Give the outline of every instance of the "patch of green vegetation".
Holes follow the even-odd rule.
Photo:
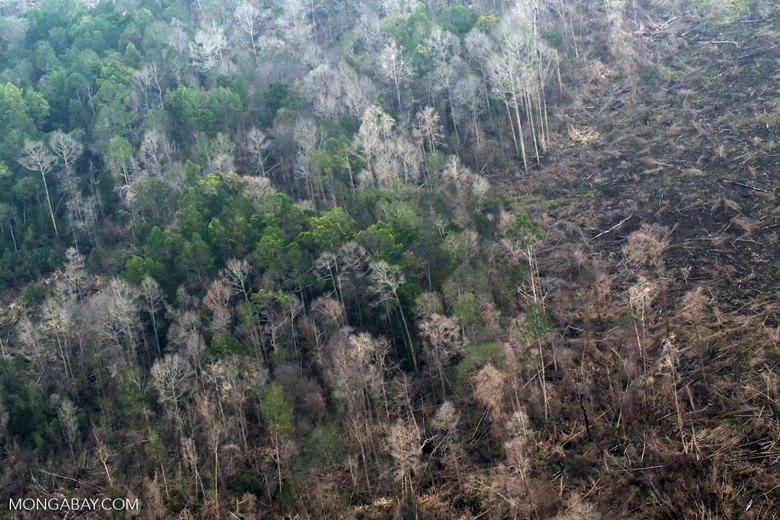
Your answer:
[[[593,193],[589,192],[576,193],[578,194],[557,198],[546,202],[545,206],[548,211],[552,211],[567,207],[579,202],[593,197]]]
[[[654,119],[663,116],[667,115],[672,108],[670,104],[663,104],[652,108],[646,112],[645,118],[649,120],[650,119]]]
[[[651,68],[646,74],[642,76],[643,80],[649,83],[654,83],[660,81],[673,81],[681,77],[683,73],[681,69],[676,68],[674,64],[670,65],[660,64]]]
[[[542,39],[544,39],[552,48],[557,49],[562,49],[562,43],[563,39],[561,35],[554,31],[546,31],[541,34]]]
[[[504,356],[502,345],[500,342],[490,342],[470,345],[466,348],[460,361],[456,366],[453,381],[453,386],[460,391],[466,391],[469,380],[473,376],[483,367],[489,363],[495,363],[502,360]]]
[[[735,416],[724,416],[721,420],[722,422],[738,432],[746,432],[749,428],[747,420],[743,417]]]
[[[736,65],[733,65],[727,69],[726,74],[731,76],[735,76],[741,73],[742,70],[740,66]]]
[[[505,209],[520,208],[529,206],[538,203],[542,197],[539,194],[529,193],[515,196],[507,199],[509,206]]]
[[[687,103],[692,106],[697,107],[701,106],[705,101],[706,99],[704,96],[699,93],[695,93],[695,94],[687,99]]]
[[[740,18],[745,12],[749,12],[750,6],[750,0],[695,0],[693,6],[698,8],[705,12],[709,11],[709,16],[711,20],[720,23],[730,23]]]
[[[246,355],[251,354],[251,349],[236,339],[231,334],[223,333],[219,333],[214,335],[207,350],[209,357],[213,359],[221,359],[231,354]]]
[[[749,11],[750,5],[750,0],[727,0],[725,3],[726,21],[732,21],[737,19],[744,13]]]

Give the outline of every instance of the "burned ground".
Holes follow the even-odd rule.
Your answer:
[[[522,182],[511,182],[520,202],[531,205],[549,230],[541,256],[542,276],[561,277],[567,282],[548,299],[552,317],[564,334],[560,341],[560,366],[548,376],[560,393],[570,395],[569,424],[550,437],[563,448],[550,471],[565,483],[578,482],[611,514],[648,518],[769,518],[780,506],[777,463],[780,456],[779,350],[780,210],[777,189],[780,184],[780,94],[776,87],[780,71],[780,18],[775,14],[704,26],[672,20],[662,26],[643,29],[644,57],[634,61],[632,72],[642,79],[630,85],[620,68],[608,63],[584,91],[561,93],[571,101],[561,110],[560,131],[568,134]],[[650,229],[665,239],[661,263],[631,261],[630,241]],[[650,291],[649,309],[640,310],[631,301],[633,287]],[[581,407],[576,396],[586,396]]]

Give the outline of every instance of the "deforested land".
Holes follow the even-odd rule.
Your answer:
[[[446,520],[780,519],[780,6],[770,0],[428,0],[114,0],[4,0],[0,13],[0,518]],[[137,503],[137,509],[94,505],[105,498]],[[47,504],[75,504],[75,511],[41,509]]]

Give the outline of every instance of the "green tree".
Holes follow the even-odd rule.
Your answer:
[[[208,245],[201,237],[200,233],[193,233],[191,240],[185,242],[180,255],[177,260],[177,267],[185,272],[189,273],[188,278],[191,282],[197,280],[198,284],[202,286],[208,271],[214,264],[214,259]]]
[[[479,301],[473,293],[469,292],[459,296],[453,305],[453,314],[464,331],[468,329],[481,327],[482,323],[482,313]]]
[[[283,485],[282,470],[282,445],[292,432],[293,422],[293,414],[295,403],[295,398],[285,392],[284,388],[278,382],[272,382],[266,389],[261,400],[260,408],[267,424],[274,452],[273,456],[277,471],[277,479],[280,493]]]
[[[444,28],[460,36],[462,36],[469,32],[477,22],[478,18],[476,14],[470,9],[464,6],[451,6],[443,10],[439,17],[439,21]]]
[[[140,286],[141,282],[148,276],[157,281],[164,280],[165,269],[161,263],[150,258],[144,258],[133,254],[127,261],[121,275],[127,281],[136,286]]]
[[[243,107],[240,97],[223,86],[212,91],[206,91],[196,85],[189,87],[181,86],[175,91],[168,94],[165,99],[165,106],[174,119],[175,131],[181,139],[193,133],[202,132],[210,137],[214,137],[218,131],[228,131],[232,126],[241,112]]]
[[[25,140],[34,137],[37,131],[33,117],[21,90],[10,82],[4,85],[0,84],[0,127],[3,131],[0,135],[0,159],[8,163],[16,160]],[[42,115],[41,107],[37,107],[38,116]],[[30,98],[31,103],[37,102],[38,98]]]

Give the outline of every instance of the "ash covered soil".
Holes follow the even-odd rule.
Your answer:
[[[645,38],[656,53],[633,71],[639,78],[633,86],[615,71],[602,74],[562,112],[567,127],[595,132],[589,139],[571,140],[553,151],[519,188],[520,195],[536,194],[544,202],[535,209],[564,233],[547,248],[556,252],[564,243],[578,242],[597,253],[616,258],[626,237],[645,223],[663,225],[669,232],[670,247],[664,252],[665,267],[677,290],[700,282],[717,289],[718,299],[738,308],[765,297],[775,301],[780,281],[780,168],[780,20],[777,16],[762,20],[744,20],[715,27],[696,28],[674,20],[664,27],[646,30]],[[773,311],[767,315],[774,325],[780,323],[780,315]]]
[[[716,518],[763,518],[779,510],[780,404],[778,391],[780,352],[778,345],[780,264],[780,16],[753,17],[749,14],[727,23],[698,25],[675,19],[643,28],[638,37],[645,45],[642,50],[626,49],[633,65],[621,65],[614,53],[599,60],[589,57],[576,72],[586,75],[587,88],[576,92],[562,91],[558,131],[570,137],[552,144],[538,167],[506,183],[548,232],[539,249],[541,277],[559,281],[547,301],[553,321],[563,333],[556,356],[573,359],[569,374],[554,373],[555,383],[584,397],[579,412],[590,417],[591,431],[562,432],[555,440],[563,449],[551,466],[566,482],[582,483],[590,495],[618,517],[691,518],[706,510]],[[625,251],[631,235],[647,225],[668,241],[658,265],[632,265]],[[645,282],[652,294],[649,308],[639,312],[630,291]],[[679,417],[655,403],[675,392],[679,401]],[[673,448],[673,439],[683,443],[683,451]],[[646,369],[633,371],[629,359]]]

